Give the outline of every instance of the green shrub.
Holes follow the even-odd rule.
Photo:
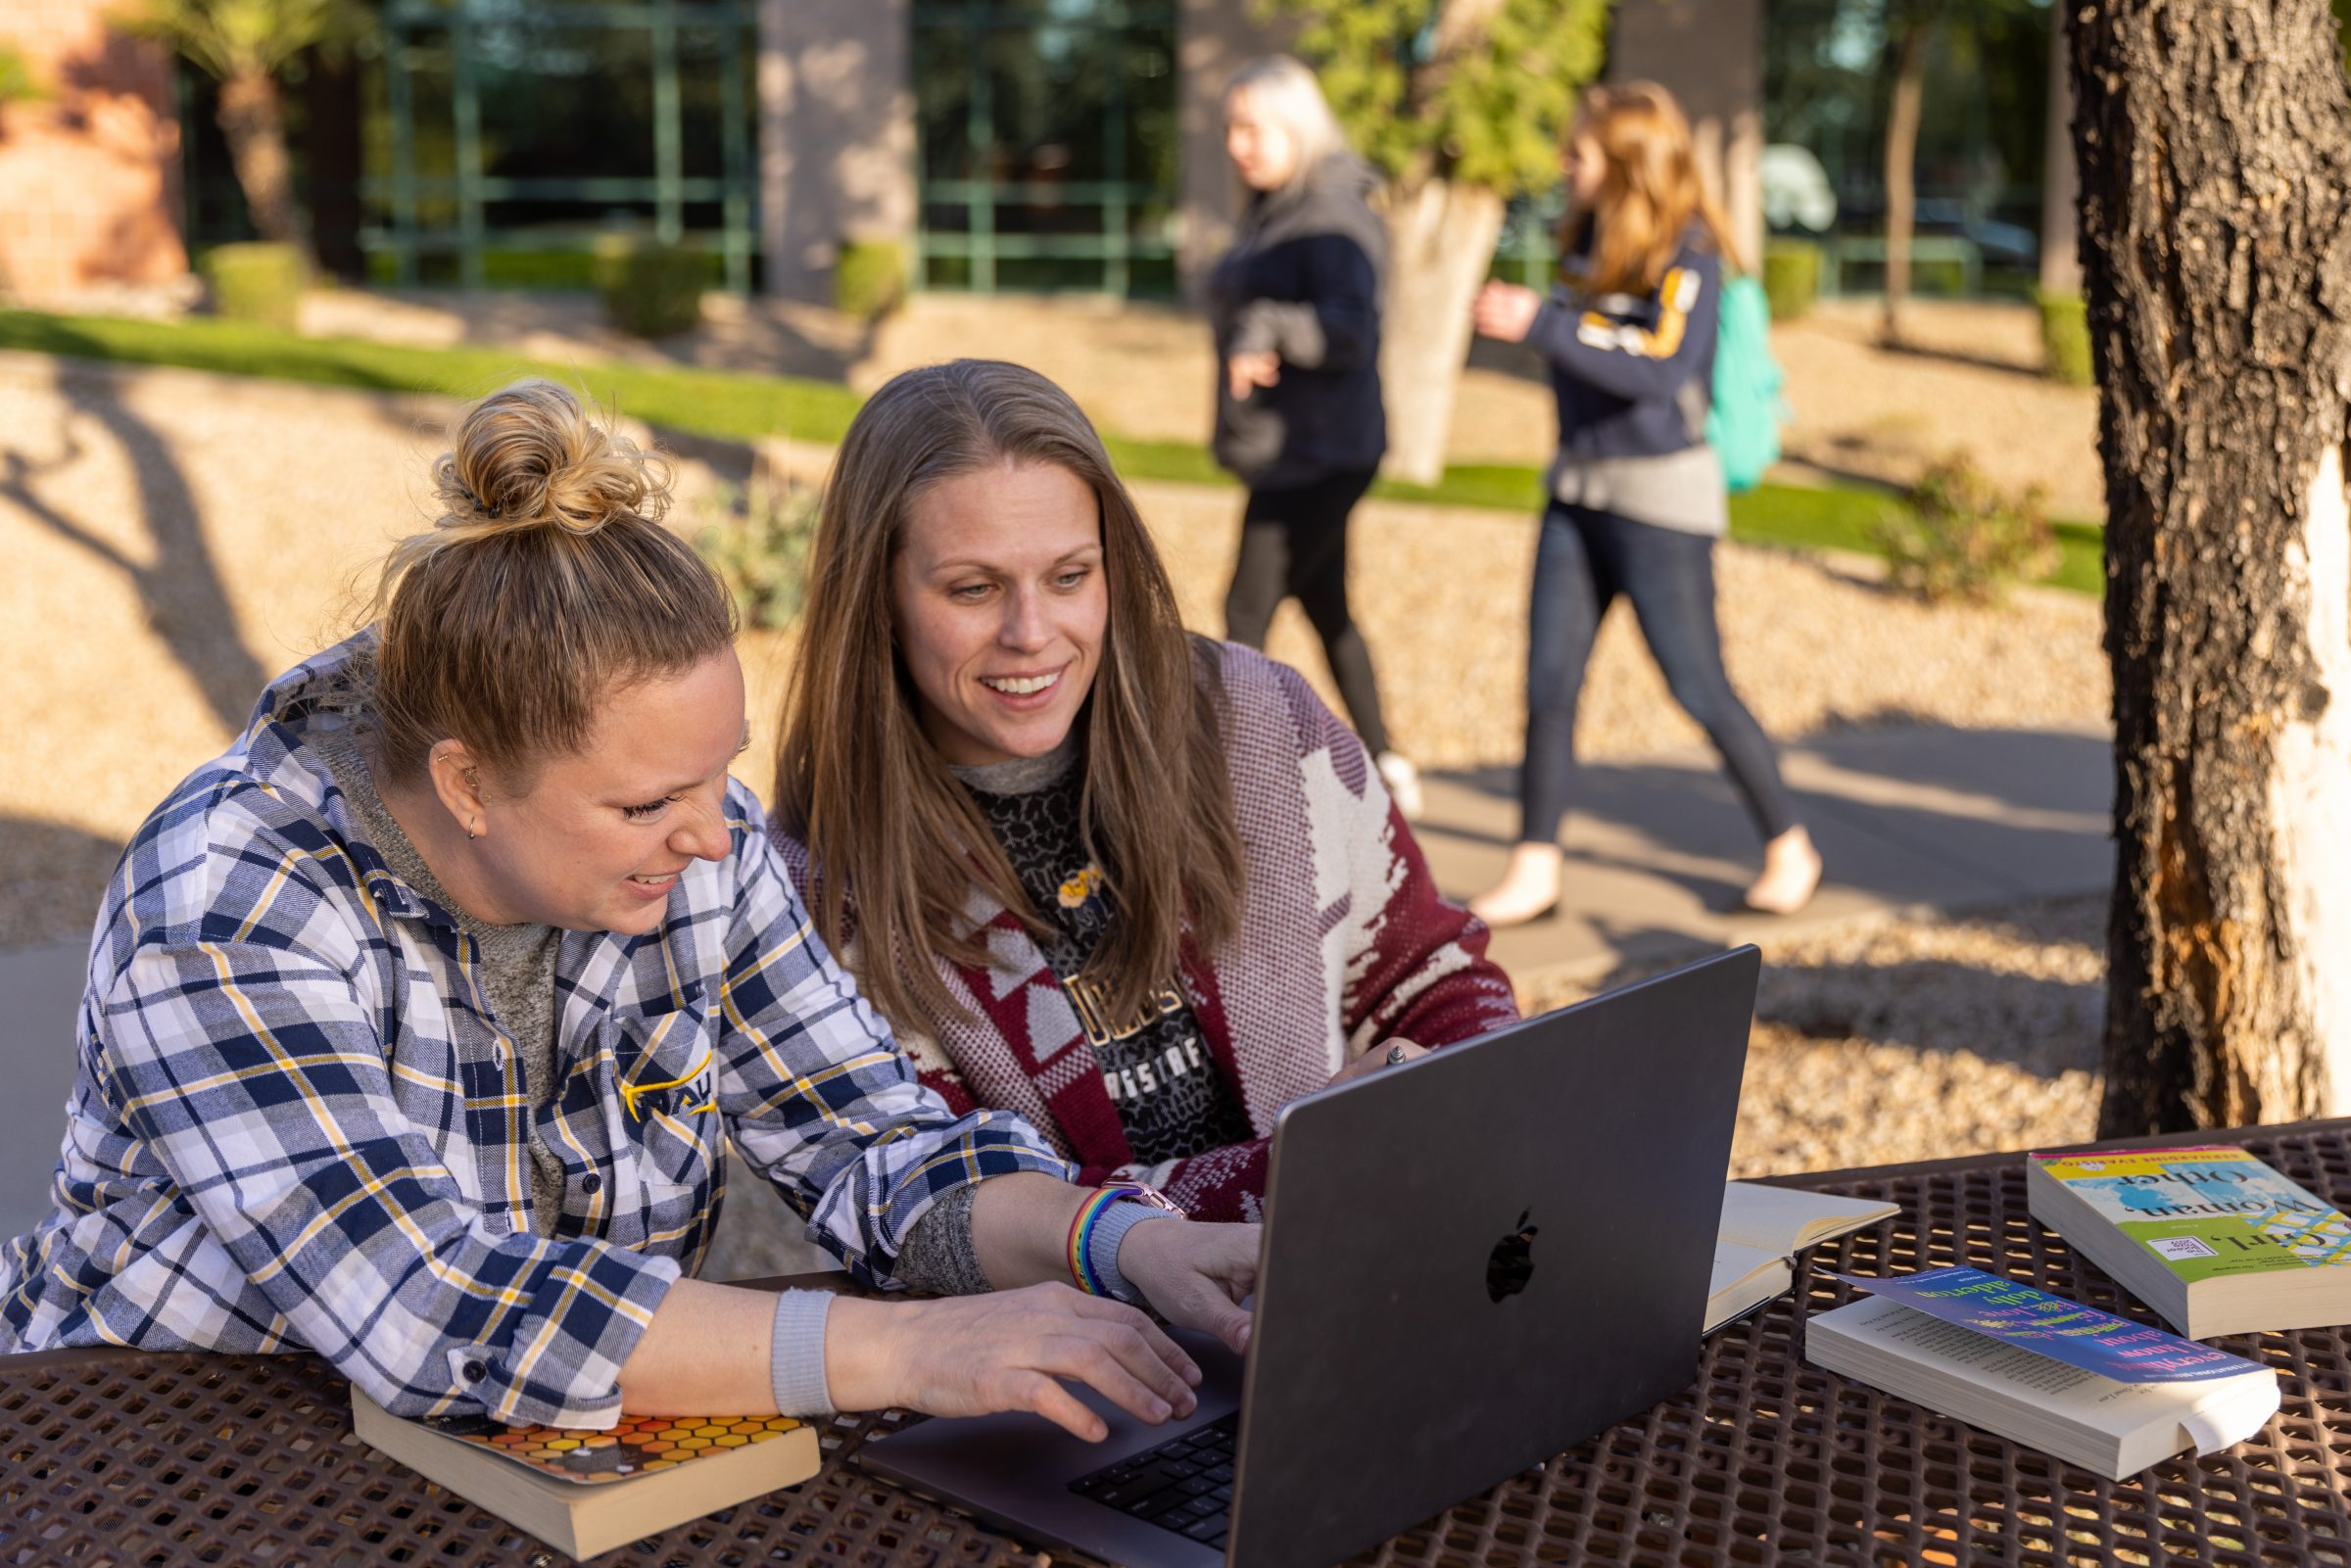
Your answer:
[[[293,247],[263,243],[242,243],[215,247],[204,256],[200,269],[209,287],[215,314],[227,319],[252,322],[292,330],[296,326],[301,296],[307,280],[304,259]]]
[[[804,602],[805,565],[818,518],[818,494],[810,488],[782,486],[757,477],[747,488],[724,487],[703,511],[708,521],[696,534],[696,547],[729,588],[745,627],[784,631],[795,623]]]
[[[835,307],[842,313],[861,320],[876,320],[900,304],[906,288],[903,246],[888,240],[848,241],[840,247],[834,274]]]
[[[1774,322],[1794,320],[1807,313],[1816,300],[1822,267],[1823,250],[1818,242],[1787,238],[1772,238],[1765,243],[1761,279]]]
[[[2037,291],[2034,297],[2039,312],[2046,370],[2053,378],[2071,385],[2090,385],[2094,380],[2092,350],[2087,320],[2086,302],[2079,293],[2044,293]]]
[[[1911,266],[1912,289],[1917,295],[1949,298],[1964,298],[1968,292],[1969,279],[1966,265],[1957,260],[1943,258],[1921,260],[1914,257]]]
[[[1897,585],[1937,603],[1953,598],[1979,603],[1996,601],[2015,583],[2044,578],[2060,564],[2061,551],[2039,485],[2015,497],[2004,492],[1962,451],[1932,464],[1896,504],[1888,507],[1873,533],[1873,541],[1889,558],[1891,579]]]
[[[48,96],[45,84],[38,78],[22,53],[15,45],[0,40],[0,108],[12,102],[39,102]]]
[[[622,330],[650,340],[691,330],[700,322],[702,293],[708,276],[705,260],[698,248],[684,244],[671,244],[640,236],[617,235],[600,238],[596,249],[594,275],[609,320]]]

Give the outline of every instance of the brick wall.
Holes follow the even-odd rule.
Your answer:
[[[50,95],[46,101],[0,109],[0,286],[28,301],[58,300],[105,283],[161,283],[184,274],[188,265],[179,228],[179,132],[172,107],[169,63],[158,47],[109,33],[103,16],[120,0],[0,0],[0,39],[19,49]]]

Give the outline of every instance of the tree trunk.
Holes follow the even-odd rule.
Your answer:
[[[360,242],[366,215],[360,193],[364,172],[363,95],[358,59],[354,51],[313,49],[308,56],[306,95],[307,135],[304,146],[308,178],[310,236],[321,268],[356,285],[367,282],[367,258]]]
[[[1926,44],[1936,19],[1932,10],[1918,13],[1898,44],[1895,76],[1890,105],[1885,146],[1886,248],[1882,336],[1889,345],[1901,342],[1900,313],[1909,289],[1911,242],[1914,228],[1916,153],[1923,90],[1923,63]]]
[[[2044,155],[2039,273],[2039,288],[2045,296],[2079,295],[2083,284],[2076,217],[2079,195],[2071,128],[2074,110],[2071,71],[2066,49],[2065,19],[2071,7],[2062,0],[2051,5],[2049,54],[2044,111]]]
[[[1390,186],[1386,216],[1391,248],[1387,298],[1382,320],[1381,379],[1389,431],[1386,472],[1415,484],[1432,485],[1442,479],[1456,391],[1471,336],[1471,305],[1488,271],[1502,226],[1505,203],[1487,189],[1429,179],[1408,187]]]
[[[220,82],[217,117],[255,227],[266,241],[301,248],[305,245],[296,216],[279,89],[275,79],[264,71],[235,72]]]
[[[2108,495],[2106,644],[2115,677],[2117,874],[2111,908],[2104,1134],[2234,1125],[2351,1111],[2351,529],[2341,457],[2351,375],[2351,111],[2327,0],[2098,0],[2078,14],[2072,35],[2083,255],[2101,397],[2100,444]]]

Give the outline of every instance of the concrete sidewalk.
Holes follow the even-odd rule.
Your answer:
[[[1540,971],[1594,976],[1628,959],[1664,958],[1880,914],[1948,909],[2102,889],[2110,879],[2111,746],[2096,733],[1966,731],[1909,726],[1821,736],[1784,748],[1785,770],[1828,864],[1827,881],[1803,915],[1786,919],[1744,913],[1737,902],[1757,862],[1757,837],[1710,751],[1587,769],[1583,798],[1565,829],[1569,874],[1563,907],[1556,918],[1496,934],[1493,956],[1521,979]],[[0,1007],[12,1093],[0,1098],[0,1239],[21,1231],[42,1214],[74,1069],[73,1032],[86,951],[80,943],[0,952]],[[1514,775],[1503,770],[1431,777],[1419,837],[1443,887],[1457,897],[1476,891],[1497,876],[1516,830]]]
[[[1820,893],[1798,917],[1773,917],[1746,911],[1739,899],[1760,864],[1758,835],[1711,750],[1585,768],[1579,799],[1562,832],[1568,867],[1561,908],[1553,918],[1494,934],[1491,955],[1520,979],[1541,971],[1596,977],[1627,960],[1669,957],[1887,914],[1959,909],[2011,900],[2096,891],[2110,880],[2111,743],[2101,733],[2054,731],[1975,731],[1900,726],[1822,735],[1782,748],[1783,770],[1828,867]],[[1514,769],[1431,777],[1418,836],[1441,887],[1464,898],[1498,879],[1518,826]]]

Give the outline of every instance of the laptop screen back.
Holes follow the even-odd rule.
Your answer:
[[[1759,963],[1751,946],[1293,1104],[1278,1122],[1268,1196],[1272,1221],[1257,1298],[1229,1551],[1232,1568],[1284,1568],[1341,1561],[1684,1389],[1694,1375]]]

